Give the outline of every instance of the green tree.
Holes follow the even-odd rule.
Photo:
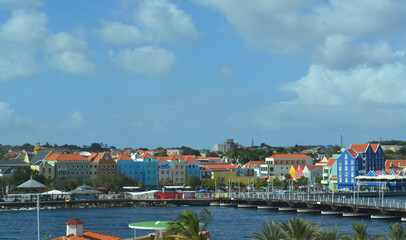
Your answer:
[[[194,175],[190,176],[187,180],[186,185],[190,186],[192,190],[193,189],[197,189],[195,188],[200,185],[200,181],[199,177],[198,177]]]
[[[258,232],[254,232],[249,235],[252,237],[254,237],[254,239],[261,240],[281,240],[285,239],[283,232],[280,227],[280,224],[275,222],[270,222],[267,220],[266,222],[262,224],[262,227],[259,227]]]
[[[406,240],[406,231],[402,224],[400,222],[396,222],[396,223],[390,225],[388,232],[385,236],[382,236],[378,239],[391,240]]]
[[[206,231],[212,220],[211,214],[207,209],[203,209],[197,213],[193,211],[188,210],[184,210],[184,212],[178,216],[175,220],[169,222],[169,225],[166,230],[174,235],[167,236],[166,239],[177,238],[192,240],[200,240],[204,239],[202,232]]]
[[[368,240],[372,237],[367,233],[367,227],[364,223],[363,220],[361,223],[353,222],[352,223],[353,235],[346,235],[346,239],[351,240]]]
[[[281,224],[281,228],[283,232],[283,233],[287,239],[296,240],[314,240],[318,239],[319,229],[318,230],[319,225],[316,225],[312,226],[312,221],[308,220],[304,220],[299,218],[292,218],[294,219],[289,219],[288,222],[282,222]]]
[[[322,240],[342,240],[346,239],[345,236],[345,234],[341,232],[338,232],[337,225],[335,225],[335,227],[333,230],[328,227],[321,229],[318,235],[317,239]]]
[[[193,149],[189,147],[185,147],[184,146],[182,155],[191,155],[200,156],[200,151]]]
[[[114,180],[114,187],[115,191],[119,191],[123,189],[124,186],[133,186],[137,185],[138,181],[136,179],[129,177],[126,175],[122,173],[118,173],[118,174]]]
[[[218,157],[218,154],[214,152],[210,152],[206,154],[206,157]]]
[[[156,157],[164,157],[168,156],[166,152],[167,151],[160,151],[156,153],[153,155]]]

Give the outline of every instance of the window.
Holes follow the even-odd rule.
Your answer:
[[[51,171],[51,168],[48,168],[48,172],[50,175]]]

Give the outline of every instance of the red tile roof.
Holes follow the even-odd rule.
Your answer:
[[[74,218],[76,219],[72,219],[67,222],[66,221],[66,225],[77,225],[81,224],[84,225],[84,222],[80,221],[79,218]]]
[[[280,158],[292,158],[290,159],[294,158],[296,159],[299,158],[312,158],[304,154],[276,154],[274,155],[273,155],[267,158],[275,158],[273,159]]]
[[[337,159],[331,158],[328,160],[327,166],[332,167],[334,163],[335,163]]]
[[[358,153],[353,149],[347,149],[347,150],[355,159],[358,155]]]
[[[103,157],[104,153],[92,153],[88,158],[88,160],[92,162],[96,162],[98,163],[102,157]]]
[[[197,159],[200,160],[200,159],[203,160],[207,160],[211,159],[216,160],[220,160],[223,158],[215,157],[207,157],[197,156]]]
[[[311,171],[315,170],[316,169],[322,169],[322,166],[314,165],[307,165],[308,170]]]
[[[380,144],[371,144],[371,146],[374,152],[376,152]]]
[[[386,160],[385,163],[385,169],[389,169],[390,168],[392,163],[393,163],[393,167],[406,167],[406,160]],[[402,166],[399,166],[399,164],[400,162]]]
[[[156,158],[154,156],[148,153],[144,153],[143,155],[138,158],[139,159],[154,158]]]
[[[247,168],[252,168],[262,165],[260,164],[265,164],[265,162],[261,161],[251,161],[247,163],[243,166]]]
[[[6,155],[17,155],[24,152],[20,151],[10,151],[5,154]]]
[[[59,237],[52,240],[122,240],[124,239],[116,236],[101,233],[88,230],[84,230],[83,232],[83,236],[82,237],[76,236],[72,234],[65,236]]]
[[[45,158],[45,160],[54,161],[87,161],[89,160],[85,157],[79,154],[75,154],[61,153],[55,153]]]
[[[349,148],[354,150],[354,151],[358,153],[362,152],[366,152],[367,149],[369,144],[351,144]]]
[[[123,154],[119,156],[116,160],[133,160],[128,156],[129,155]]]

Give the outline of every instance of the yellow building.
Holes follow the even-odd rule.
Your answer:
[[[293,165],[292,165],[289,171],[290,177],[291,175],[291,179],[295,179],[296,175],[296,171]]]
[[[181,155],[182,154],[182,150],[180,149],[167,149],[167,155],[169,156],[173,154]]]
[[[257,178],[257,173],[256,171],[252,171],[252,175],[242,175],[244,174],[239,175],[238,172],[232,171],[229,171],[225,172],[212,172],[212,179],[214,179],[225,184],[227,184],[230,182],[236,183],[239,182],[247,185],[249,183],[253,183]]]

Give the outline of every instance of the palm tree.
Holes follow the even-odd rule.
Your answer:
[[[362,220],[361,223],[353,222],[352,223],[352,227],[354,234],[352,235],[346,235],[346,237],[345,238],[349,240],[370,240],[371,236],[367,233],[367,227]]]
[[[254,232],[249,235],[251,236],[258,240],[283,240],[284,238],[284,236],[279,224],[275,222],[270,222],[267,220],[266,222],[261,225],[263,226],[258,228],[259,232]]]
[[[173,233],[174,235],[167,236],[165,239],[177,238],[191,240],[201,240],[205,238],[202,232],[207,230],[207,228],[211,222],[212,218],[210,213],[207,209],[203,209],[197,213],[193,211],[188,210],[184,210],[184,212],[178,216],[175,220],[169,222],[169,226],[165,229],[169,232]]]
[[[380,239],[389,240],[406,240],[406,231],[402,224],[400,222],[396,222],[396,223],[390,225],[387,235],[381,236],[380,235]]]
[[[299,218],[292,218],[294,219],[290,219],[286,222],[281,223],[281,228],[285,237],[286,238],[292,240],[310,240],[317,239],[319,231],[318,227],[320,225],[316,225],[312,226],[312,221],[308,220],[304,220]]]
[[[337,225],[335,225],[335,227],[333,230],[328,227],[321,229],[318,235],[317,239],[322,240],[341,240],[345,239],[345,234],[341,232],[338,232]]]

